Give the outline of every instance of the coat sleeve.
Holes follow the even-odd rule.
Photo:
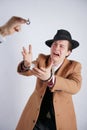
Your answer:
[[[22,60],[18,65],[17,70],[18,73],[25,76],[30,76],[34,74],[32,72],[31,69],[23,70],[22,66],[23,62]],[[38,58],[34,61],[31,62],[34,64],[36,65],[34,66],[38,66]]]
[[[43,65],[45,66],[45,61],[46,59],[44,54],[39,54],[37,58],[35,59],[37,60],[32,61],[33,65],[34,63],[37,68],[38,68]],[[29,76],[33,75],[32,71],[30,70],[32,69],[24,70],[22,68],[23,61],[22,61],[18,64],[17,71],[18,73],[25,76]]]
[[[56,75],[56,81],[54,86],[51,91],[53,92],[56,91],[63,91],[71,94],[75,94],[76,93],[80,90],[82,81],[81,72],[81,64],[80,63],[76,63],[73,69],[67,76],[68,77],[64,77]]]

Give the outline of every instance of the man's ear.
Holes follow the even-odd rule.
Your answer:
[[[68,50],[66,56],[67,58],[71,53],[73,51],[69,50]]]

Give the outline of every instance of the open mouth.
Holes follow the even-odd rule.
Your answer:
[[[58,56],[59,58],[60,54],[55,52],[53,54],[54,56]]]

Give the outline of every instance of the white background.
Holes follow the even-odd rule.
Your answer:
[[[15,15],[15,16],[19,16],[25,18],[30,18],[31,22],[32,23],[28,26],[29,25],[23,25],[20,33],[16,33],[6,38],[6,41],[2,44],[0,44],[0,130],[15,130],[15,128],[17,124],[21,114],[27,101],[34,89],[35,85],[35,77],[28,77],[22,76],[17,73],[17,67],[18,63],[22,60],[22,56],[21,54],[22,48],[24,45],[27,49],[29,44],[32,44],[33,50],[33,60],[37,57],[39,53],[44,53],[49,54],[50,51],[49,48],[43,43],[47,40],[53,37],[58,29],[66,29],[70,31],[72,35],[72,37],[80,42],[80,46],[72,52],[71,56],[68,58],[81,62],[82,66],[82,75],[83,79],[82,86],[81,90],[75,95],[73,95],[73,99],[77,118],[78,130],[87,130],[87,76],[87,43],[87,0],[12,0],[0,0],[0,26],[4,24],[9,18]]]

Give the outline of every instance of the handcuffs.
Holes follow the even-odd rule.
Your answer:
[[[29,19],[29,17],[26,23],[28,25],[31,23]]]

